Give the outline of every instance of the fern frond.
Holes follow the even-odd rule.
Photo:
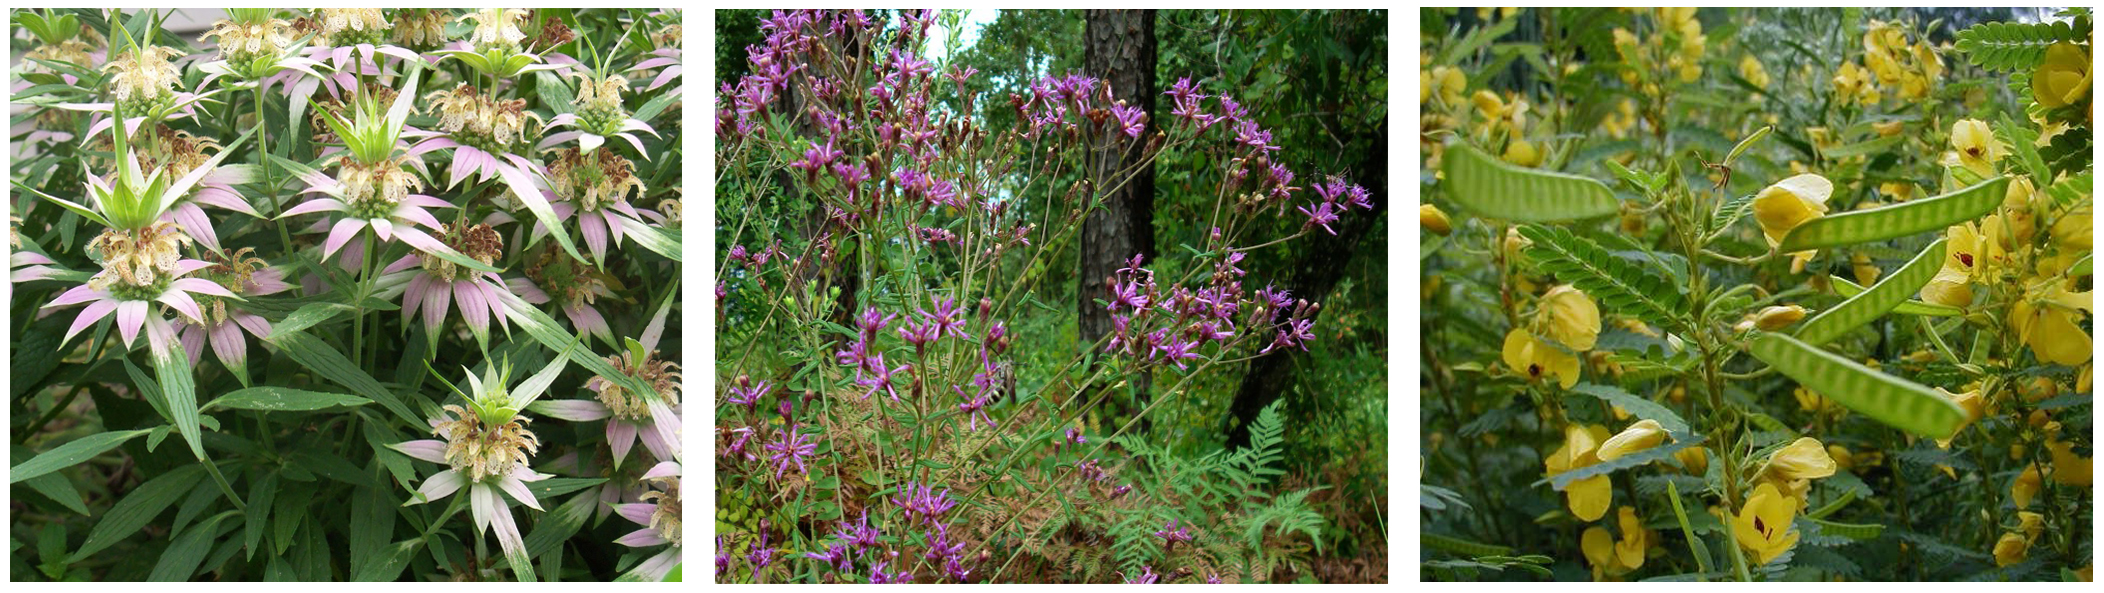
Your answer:
[[[1685,300],[1679,289],[1661,277],[1609,253],[1594,242],[1557,227],[1531,225],[1520,227],[1520,234],[1534,243],[1525,250],[1526,255],[1542,271],[1574,285],[1599,301],[1601,305],[1613,312],[1636,317],[1650,323],[1677,330],[1685,325]]]

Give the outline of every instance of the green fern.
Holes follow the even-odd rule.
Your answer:
[[[1250,547],[1264,550],[1264,535],[1266,528],[1275,526],[1275,532],[1281,534],[1301,533],[1310,537],[1318,552],[1322,551],[1321,528],[1325,521],[1322,516],[1308,505],[1305,499],[1311,494],[1324,488],[1313,488],[1299,490],[1277,498],[1244,521],[1243,536]]]
[[[2023,23],[1986,23],[1974,26],[1959,33],[1956,48],[1965,52],[1973,64],[1992,71],[2028,70],[2036,65],[2048,46],[2057,42],[2086,43],[2092,24],[2089,16],[2077,17],[2072,24],[2067,21],[2031,24]]]
[[[1583,290],[1612,312],[1634,316],[1647,322],[1677,330],[1684,325],[1685,302],[1680,290],[1661,277],[1609,253],[1594,242],[1557,227],[1529,225],[1520,227],[1520,234],[1534,243],[1524,251],[1539,269]]]

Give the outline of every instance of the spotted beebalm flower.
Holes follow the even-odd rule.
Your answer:
[[[234,294],[211,280],[187,276],[211,263],[181,257],[181,247],[192,240],[172,223],[159,220],[178,199],[199,183],[208,169],[226,156],[225,151],[176,180],[165,167],[146,172],[122,135],[113,132],[114,152],[122,155],[117,171],[107,181],[83,169],[89,204],[83,205],[31,190],[36,194],[107,228],[87,245],[87,250],[104,268],[85,283],[58,295],[46,308],[87,303],[62,341],[67,341],[89,325],[114,312],[120,334],[128,347],[144,328],[152,351],[159,360],[169,356],[177,340],[172,326],[157,313],[163,304],[196,321],[204,318],[192,293],[240,300]]]
[[[428,337],[436,342],[450,307],[457,305],[462,318],[479,343],[487,345],[488,330],[492,317],[499,326],[509,327],[509,317],[514,314],[496,293],[511,289],[497,273],[466,268],[430,253],[412,252],[386,267],[377,282],[383,296],[391,296],[399,288],[402,299],[402,313],[405,321],[413,319],[421,310]],[[502,236],[486,224],[443,224],[440,240],[448,247],[477,262],[489,265],[503,254]]]
[[[667,546],[664,549],[621,576],[618,580],[655,582],[662,581],[670,569],[681,563],[681,466],[678,462],[664,461],[652,467],[643,477],[644,481],[654,483],[656,488],[642,495],[642,503],[617,505],[614,510],[623,517],[645,527],[620,537],[614,542],[631,547]]]
[[[211,30],[197,38],[200,42],[216,38],[220,59],[200,65],[199,69],[208,74],[203,85],[224,76],[250,87],[274,74],[291,69],[315,79],[323,77],[315,68],[321,66],[321,62],[295,54],[303,49],[295,41],[295,33],[290,22],[276,17],[277,10],[264,8],[227,8],[228,18],[214,22]]]
[[[527,131],[541,118],[527,110],[524,99],[499,100],[466,83],[461,83],[451,90],[435,91],[426,97],[430,110],[439,118],[436,133],[418,143],[408,151],[417,156],[436,149],[453,148],[453,160],[448,175],[448,188],[455,186],[472,172],[479,181],[488,181],[502,172],[500,168],[526,153]]]
[[[627,348],[618,356],[606,358],[620,372],[652,388],[652,393],[632,393],[619,383],[596,375],[584,386],[596,395],[596,400],[560,400],[541,402],[534,411],[569,421],[580,422],[607,420],[606,433],[617,468],[639,437],[647,449],[660,461],[677,461],[681,456],[680,433],[683,425],[679,414],[681,383],[679,364],[661,359],[655,349],[657,336],[646,331],[645,341],[626,340]]]
[[[220,159],[204,154],[207,148],[224,155],[230,149],[220,146],[212,139],[199,137],[158,124],[151,131],[156,148],[155,155],[141,157],[145,167],[166,169],[172,175],[183,176],[197,170],[203,173],[191,192],[176,197],[161,219],[174,223],[200,245],[213,252],[221,251],[216,231],[203,207],[209,206],[258,218],[263,218],[232,186],[253,182],[258,177],[255,167],[249,165],[219,166]]]
[[[332,97],[341,98],[357,86],[359,77],[380,77],[386,74],[381,56],[407,62],[424,63],[415,52],[387,43],[387,30],[392,26],[379,8],[321,8],[309,17],[301,19],[293,25],[296,30],[310,30],[314,32],[310,45],[302,49],[288,49],[286,53],[299,53],[302,58],[318,63],[327,63],[330,72],[316,76],[306,70],[287,68],[265,76],[261,89],[266,91],[276,85],[289,98],[291,113],[302,112],[316,90],[327,90]]]
[[[215,90],[199,94],[185,91],[180,86],[182,69],[171,60],[185,54],[170,47],[153,45],[150,31],[145,40],[131,40],[129,49],[113,52],[101,70],[109,73],[104,83],[112,100],[106,103],[62,103],[54,106],[61,109],[108,114],[90,126],[86,138],[94,138],[120,121],[124,124],[121,128],[127,136],[135,135],[142,125],[178,120],[194,115],[198,103],[220,92]],[[114,23],[118,37],[129,40],[130,34],[121,23]]]
[[[247,341],[243,331],[260,339],[270,336],[272,326],[267,320],[241,308],[239,302],[230,305],[228,300],[213,296],[197,296],[201,317],[195,321],[177,320],[174,327],[193,364],[200,363],[204,346],[208,341],[217,359],[245,383],[247,379],[245,368]],[[254,248],[243,248],[224,255],[207,253],[202,256],[212,265],[193,272],[193,276],[211,281],[242,297],[271,295],[289,289],[282,270],[270,267],[262,260],[251,255]]]
[[[654,38],[660,40],[659,47],[648,53],[652,57],[644,60],[631,67],[627,72],[638,72],[662,68],[657,75],[644,90],[650,92],[674,81],[681,80],[682,70],[681,25],[668,25]],[[669,93],[675,95],[683,93],[683,86],[674,87]]]
[[[648,159],[648,154],[637,137],[630,132],[643,131],[657,137],[655,130],[645,122],[631,117],[623,106],[621,96],[628,88],[628,81],[619,75],[611,74],[595,77],[584,72],[574,73],[579,82],[577,94],[572,104],[572,111],[555,116],[544,128],[543,132],[563,125],[572,130],[546,136],[538,145],[542,150],[574,140],[578,141],[580,150],[588,154],[605,142],[608,137],[621,137],[635,148],[638,154]]]
[[[631,190],[639,196],[646,188],[635,174],[633,162],[610,151],[589,151],[572,148],[557,150],[547,167],[549,183],[555,197],[562,200],[551,204],[558,219],[568,220],[574,217],[587,247],[595,261],[604,262],[609,237],[617,248],[627,235],[643,229],[648,210],[635,208],[627,202]],[[545,228],[536,227],[535,237],[545,232]]]
[[[513,293],[530,303],[552,302],[557,305],[577,330],[600,338],[610,345],[619,346],[603,314],[594,306],[600,297],[610,297],[625,287],[616,276],[600,270],[591,269],[555,250],[544,250],[526,267],[526,278],[513,278],[506,281]]]
[[[472,515],[478,534],[494,529],[507,561],[520,581],[533,581],[534,573],[510,505],[514,502],[536,510],[544,510],[526,483],[553,477],[533,471],[528,462],[540,447],[539,439],[525,427],[531,420],[518,413],[540,395],[567,364],[566,356],[558,356],[555,362],[513,389],[506,389],[510,367],[491,362],[479,378],[471,369],[467,375],[468,390],[464,392],[450,385],[467,405],[445,405],[440,416],[429,421],[438,439],[402,442],[388,446],[414,459],[450,466],[423,481],[408,504],[420,504],[444,498],[465,487],[469,492]]]
[[[530,14],[528,10],[515,8],[484,8],[475,10],[458,17],[457,22],[474,22],[475,26],[466,42],[455,48],[434,52],[443,57],[455,59],[482,73],[504,79],[543,70],[558,70],[567,66],[542,63],[541,56],[527,52],[522,44],[527,38],[518,24]]]

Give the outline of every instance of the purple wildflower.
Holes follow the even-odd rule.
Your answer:
[[[804,460],[815,451],[816,444],[799,431],[799,425],[792,425],[781,433],[781,441],[767,444],[764,448],[770,452],[768,459],[776,465],[777,470],[776,479],[780,479],[792,462],[801,474],[809,475]]]
[[[892,503],[905,511],[918,522],[940,523],[940,517],[955,506],[955,502],[948,498],[949,489],[944,489],[938,492],[931,486],[914,482],[910,482],[900,488],[897,495],[890,499]]]
[[[1152,534],[1164,540],[1165,549],[1173,549],[1176,543],[1193,541],[1193,537],[1189,532],[1187,526],[1179,527],[1177,519],[1172,519],[1161,529]]]
[[[852,558],[851,553],[845,545],[836,543],[829,546],[825,552],[813,552],[804,554],[805,558],[822,561],[838,571],[846,571],[852,569]]]
[[[938,524],[935,532],[930,533],[925,535],[927,551],[924,556],[931,562],[940,561],[947,558],[955,558],[961,555],[966,545],[962,542],[953,542],[948,538],[946,526]]]
[[[1126,579],[1125,584],[1157,584],[1161,576],[1154,572],[1150,566],[1143,566],[1143,572],[1138,576]]]
[[[977,422],[983,419],[988,423],[990,428],[998,426],[984,411],[990,399],[986,393],[982,391],[975,397],[969,397],[964,394],[961,389],[953,386],[953,390],[965,401],[958,406],[961,412],[967,414],[970,420],[970,430],[975,431]]]
[[[770,382],[763,380],[753,384],[748,378],[741,376],[737,382],[739,384],[730,389],[729,403],[747,406],[749,411],[755,408],[760,400],[773,388]]]
[[[901,365],[897,367],[887,368],[881,353],[869,355],[866,365],[869,375],[855,382],[859,385],[869,387],[869,391],[865,392],[861,397],[865,400],[880,389],[887,393],[894,402],[900,401],[893,384],[893,376],[910,371],[911,365]]]
[[[1315,338],[1312,332],[1313,321],[1308,319],[1293,319],[1288,321],[1278,333],[1273,343],[1260,352],[1260,354],[1269,352],[1277,348],[1283,347],[1290,348],[1297,347],[1307,352],[1306,342]]]
[[[1133,138],[1138,138],[1143,132],[1147,114],[1141,109],[1120,103],[1111,107],[1112,114],[1117,118],[1122,131],[1127,135]]]
[[[1337,233],[1328,225],[1333,222],[1337,222],[1339,218],[1335,211],[1335,203],[1325,201],[1316,205],[1313,211],[1304,206],[1296,209],[1310,218],[1303,228],[1320,226],[1333,235]]]
[[[934,323],[939,334],[944,334],[969,340],[973,337],[964,331],[964,322],[961,310],[957,306],[954,298],[947,297],[936,303],[936,308],[933,316],[922,310],[920,314]]]

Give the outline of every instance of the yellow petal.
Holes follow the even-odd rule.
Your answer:
[[[2024,537],[2015,533],[2005,533],[1994,546],[1993,551],[1997,566],[2003,567],[2022,562],[2027,556],[2027,543]]]
[[[1648,449],[1657,446],[1667,437],[1667,433],[1656,420],[1646,419],[1632,424],[1620,433],[1610,438],[1599,447],[1596,456],[1603,461],[1611,461],[1624,455]]]
[[[1836,470],[1836,463],[1827,453],[1822,443],[1816,439],[1809,437],[1802,437],[1771,455],[1769,462],[1769,471],[1786,480],[1821,478],[1833,475]]]
[[[2053,469],[2051,476],[2054,482],[2066,485],[2089,487],[2093,479],[2093,458],[2085,458],[2074,452],[2071,444],[2063,441],[2048,442],[2048,449],[2051,454]]]
[[[1803,174],[1784,179],[1762,190],[1757,196],[1752,207],[1757,221],[1762,228],[1771,245],[1777,244],[1788,231],[1805,222],[1824,215],[1827,211],[1826,201],[1832,194],[1832,183],[1818,174]]]
[[[1612,535],[1606,528],[1599,526],[1592,526],[1585,530],[1581,537],[1581,549],[1586,559],[1592,566],[1605,568],[1612,566],[1614,559],[1614,547]]]
[[[1585,351],[1593,348],[1602,326],[1599,311],[1594,302],[1583,292],[1570,285],[1560,285],[1553,288],[1542,296],[1539,315],[1546,328],[1548,337],[1574,350]]]
[[[1604,516],[1612,501],[1612,488],[1608,475],[1600,475],[1575,481],[1567,486],[1565,493],[1568,499],[1568,507],[1572,514],[1583,521],[1594,521]]]

